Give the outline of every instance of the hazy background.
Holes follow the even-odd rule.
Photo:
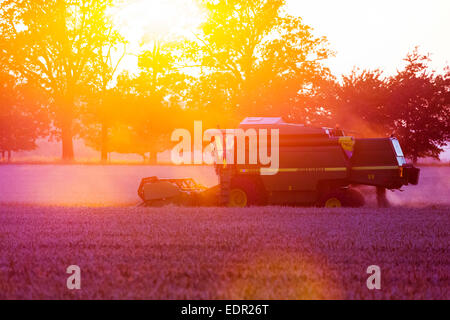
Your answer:
[[[131,205],[140,203],[137,191],[141,179],[145,177],[154,176],[161,178],[194,178],[197,182],[209,187],[219,184],[213,167],[201,166],[143,166],[121,165],[108,166],[88,165],[50,165],[16,165],[0,166],[0,179],[5,187],[0,194],[0,203],[12,203],[49,205],[92,206]],[[388,191],[388,197],[393,205],[417,207],[423,207],[433,205],[450,205],[448,194],[450,189],[450,167],[421,167],[420,185],[403,187],[404,192],[398,191],[392,192]],[[368,206],[376,207],[375,188],[364,186],[363,190]]]

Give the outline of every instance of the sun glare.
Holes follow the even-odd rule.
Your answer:
[[[161,40],[168,40],[183,37],[188,39],[193,37],[195,31],[205,18],[204,14],[196,2],[196,0],[132,0],[125,2],[114,10],[113,15],[115,23],[119,31],[124,37],[128,43],[127,48],[127,55],[122,64],[122,69],[134,72],[137,70],[137,59],[136,55],[148,44],[156,39]]]
[[[165,38],[181,36],[186,37],[192,36],[194,31],[202,21],[203,17],[201,10],[194,0],[133,0],[125,3],[118,8],[115,16],[117,25],[120,31],[127,40],[133,45],[139,45],[154,38]]]

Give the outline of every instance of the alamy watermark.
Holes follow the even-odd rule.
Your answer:
[[[172,132],[171,141],[176,142],[180,142],[171,150],[171,161],[175,164],[198,164],[196,165],[206,164],[211,165],[216,163],[230,165],[234,164],[245,165],[247,164],[265,166],[260,169],[261,175],[274,175],[278,173],[279,167],[279,129],[255,129],[251,128],[246,130],[242,129],[211,129],[204,131],[202,121],[194,121],[194,136],[192,137],[191,132],[186,129],[177,129]],[[248,138],[248,153],[246,148]]]
[[[68,274],[72,274],[67,278],[66,285],[69,290],[80,290],[81,288],[81,270],[79,266],[75,265],[71,265],[67,267],[66,272]]]
[[[367,288],[370,290],[375,290],[373,289],[380,290],[381,288],[381,268],[376,265],[372,265],[367,268],[367,274],[370,274],[366,282]]]

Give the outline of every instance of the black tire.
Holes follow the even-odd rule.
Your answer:
[[[349,207],[356,208],[363,207],[365,204],[365,200],[363,195],[358,190],[349,188],[351,189],[347,189],[346,194],[347,199],[346,202],[346,206]]]
[[[232,178],[230,190],[236,189],[240,189],[246,193],[247,197],[247,206],[261,206],[266,205],[267,201],[267,197],[266,192],[261,180],[256,178],[246,177],[241,176],[237,176]]]
[[[340,207],[346,207],[355,208],[362,207],[365,203],[364,198],[360,192],[354,189],[344,188],[340,189],[336,189],[324,194],[318,202],[318,207],[329,207],[330,203],[332,205],[338,202],[340,203]]]

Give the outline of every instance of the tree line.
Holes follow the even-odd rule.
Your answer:
[[[399,138],[407,156],[414,160],[424,156],[437,158],[450,138],[450,68],[439,74],[431,70],[429,57],[415,50],[407,55],[404,67],[393,76],[384,76],[381,70],[355,70],[340,79],[333,76],[326,65],[327,59],[334,55],[325,37],[317,37],[310,26],[303,23],[302,19],[285,13],[285,0],[234,0],[200,1],[207,13],[207,18],[200,26],[191,39],[163,37],[149,41],[138,57],[139,71],[135,74],[118,71],[123,58],[127,53],[127,43],[115,26],[107,10],[117,4],[112,0],[2,0],[0,10],[0,153],[4,156],[12,152],[34,149],[38,137],[49,137],[61,141],[63,161],[74,160],[73,138],[82,138],[90,146],[100,151],[102,161],[106,161],[110,152],[133,153],[154,159],[157,153],[165,149],[173,128],[192,126],[193,120],[202,120],[207,127],[235,127],[245,116],[283,116],[286,120],[332,127],[339,126],[361,136],[395,136]]]

